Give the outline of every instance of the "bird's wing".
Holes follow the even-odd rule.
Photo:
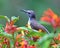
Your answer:
[[[41,29],[47,32],[48,33],[50,32],[42,25],[37,23],[39,22],[35,21],[37,20],[32,20],[31,22],[31,26],[32,28],[37,30]]]

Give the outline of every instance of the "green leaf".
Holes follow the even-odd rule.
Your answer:
[[[48,48],[51,42],[51,39],[48,40],[46,40],[42,45],[41,43],[41,48]]]
[[[14,46],[14,41],[12,40],[10,40],[10,48],[13,48]]]
[[[10,21],[10,19],[6,16],[0,15],[0,19],[6,19],[9,23]]]
[[[48,48],[50,44],[50,43],[52,40],[54,36],[54,34],[52,33],[50,34],[48,34],[43,37],[37,41],[38,47],[44,48]]]
[[[59,27],[57,28],[56,29],[56,33],[60,33],[60,27]]]
[[[18,20],[19,20],[19,16],[17,17],[13,16],[12,15],[11,20],[15,22]]]
[[[23,30],[28,30],[29,32],[30,33],[25,36],[44,36],[45,33],[37,31],[38,30],[34,30],[29,28],[23,27],[19,27]]]
[[[23,30],[30,30],[26,27],[19,27]]]
[[[4,32],[3,27],[2,23],[1,25],[0,23],[0,32]]]
[[[60,48],[60,44],[58,44],[57,48]]]
[[[0,36],[4,36],[8,38],[13,38],[12,34],[9,34],[5,32],[1,32],[0,35]]]
[[[4,27],[2,26],[4,25],[0,24],[0,28]]]
[[[7,45],[5,44],[3,44],[2,48],[7,48]]]
[[[16,39],[16,37],[18,34],[18,32],[15,32],[14,35],[14,39]]]
[[[40,36],[41,37],[45,35],[43,32],[37,32],[31,31],[33,32],[28,32],[30,33],[25,36],[32,36],[30,37],[36,36]]]
[[[3,41],[3,39],[0,39],[0,43],[4,42]]]
[[[37,43],[32,40],[30,40],[28,41],[29,45],[35,45]]]

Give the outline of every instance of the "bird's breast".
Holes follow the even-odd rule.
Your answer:
[[[28,28],[31,28],[30,22],[30,18],[28,21]]]

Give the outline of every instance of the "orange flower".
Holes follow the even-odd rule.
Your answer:
[[[21,47],[22,48],[27,48],[28,46],[28,42],[27,41],[23,39],[21,43],[20,41]]]
[[[58,36],[53,39],[55,40],[59,40],[60,42],[60,34],[58,34]]]
[[[55,44],[51,45],[55,48],[57,48],[57,44]]]
[[[51,19],[47,16],[45,16],[41,18],[42,21],[51,22]]]
[[[10,33],[14,33],[16,30],[16,26],[14,26],[14,22],[12,21],[6,23],[5,32]]]
[[[60,16],[59,18],[57,14],[55,14],[50,8],[44,12],[43,17],[42,16],[40,20],[43,21],[49,22],[49,23],[53,25],[54,29],[55,28],[60,26]]]
[[[22,35],[23,34],[19,34],[16,36],[16,40],[18,40]]]
[[[15,45],[16,47],[17,48],[36,48],[36,46],[34,45],[29,45],[27,41],[26,40],[22,40],[21,42],[16,41]]]
[[[39,40],[39,36],[33,36],[33,41],[36,42],[37,40],[38,38]]]

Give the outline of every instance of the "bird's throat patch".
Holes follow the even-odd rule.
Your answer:
[[[28,28],[32,29],[31,28],[30,23],[30,19],[29,18],[28,24]]]

